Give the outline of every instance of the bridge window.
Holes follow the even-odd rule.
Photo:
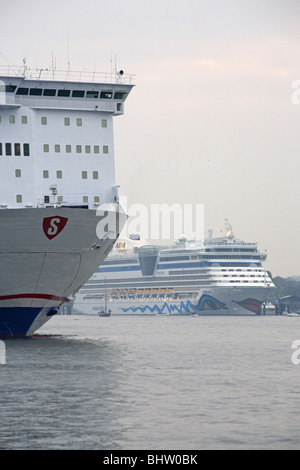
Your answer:
[[[40,96],[42,95],[42,91],[44,90],[37,88],[32,88],[31,90],[30,88],[30,93],[28,94],[36,96]]]
[[[98,98],[99,94],[99,92],[97,91],[87,91],[86,94],[86,98]]]
[[[127,95],[127,92],[115,92],[114,95],[114,99],[125,99]]]
[[[64,97],[69,97],[70,95],[70,90],[63,89],[59,89],[61,90],[58,90],[57,96]]]
[[[72,97],[80,97],[80,98],[84,97],[84,93],[86,93],[82,90],[73,90],[72,93]]]
[[[20,86],[17,90],[16,94],[19,95],[28,95],[29,91],[29,89],[27,88],[21,87]]]
[[[44,89],[43,91],[43,95],[46,96],[56,96],[56,89]]]
[[[11,85],[6,85],[6,88],[5,89],[7,93],[13,93],[16,89],[18,87]]]
[[[100,95],[100,98],[103,99],[111,99],[112,97],[112,91],[102,91]]]

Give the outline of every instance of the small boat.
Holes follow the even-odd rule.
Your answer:
[[[111,313],[111,310],[109,309],[107,309],[107,292],[106,277],[105,279],[105,306],[104,310],[102,310],[98,311],[98,316],[101,317],[109,317]]]
[[[299,312],[289,312],[286,310],[283,312],[282,313],[283,316],[296,317],[300,317],[300,316]]]
[[[110,308],[107,312],[107,310],[102,310],[98,312],[98,316],[101,317],[109,317],[111,313],[111,312]]]

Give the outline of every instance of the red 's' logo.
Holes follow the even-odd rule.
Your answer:
[[[43,228],[44,232],[48,239],[52,239],[58,235],[64,228],[68,220],[68,218],[57,216],[53,216],[55,217],[47,217],[43,219]]]

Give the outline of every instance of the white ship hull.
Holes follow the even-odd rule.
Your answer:
[[[104,75],[93,74],[93,78],[85,73],[75,76],[70,70],[66,73],[40,68],[31,71],[24,62],[24,67],[0,67],[0,120],[1,124],[0,151],[0,336],[18,336],[31,335],[56,313],[62,305],[66,303],[90,277],[107,256],[128,218],[118,203],[118,186],[115,179],[113,124],[114,117],[124,114],[124,103],[133,86],[131,77],[117,71],[106,80]]]
[[[18,336],[31,335],[56,313],[61,305],[69,301],[70,297],[85,283],[105,258],[109,252],[118,235],[112,236],[104,233],[100,239],[97,230],[99,219],[95,210],[60,207],[51,207],[47,208],[9,209],[0,211],[0,336]],[[127,216],[123,211],[119,211],[120,206],[116,204],[104,204],[108,215],[115,218],[117,213],[120,230],[125,223]]]
[[[108,303],[108,307],[111,311],[111,315],[189,315],[193,314],[204,315],[258,315],[262,313],[261,306],[265,300],[269,297],[273,290],[271,287],[223,288],[219,288],[205,289],[201,290],[197,298],[191,299],[155,299],[127,301],[112,300]],[[72,314],[81,314],[94,315],[103,309],[103,301],[94,299],[85,300],[79,297],[76,301],[72,309]]]

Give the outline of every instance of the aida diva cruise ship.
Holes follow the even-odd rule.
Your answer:
[[[262,265],[266,258],[266,254],[259,251],[256,243],[247,243],[235,237],[227,219],[225,223],[226,235],[214,239],[211,231],[205,241],[189,241],[183,236],[171,246],[149,245],[135,236],[123,240],[119,239],[114,248],[102,265],[76,295],[72,309],[73,314],[95,314],[104,310],[105,303],[111,314],[128,315],[165,315],[260,315],[263,302],[274,292],[274,285],[271,276]]]
[[[119,203],[115,175],[113,131],[113,118],[123,114],[125,101],[133,86],[133,75],[125,75],[122,71],[109,74],[60,73],[56,70],[35,70],[1,67],[0,72],[0,304],[0,336],[16,336],[31,335],[56,313],[92,275],[109,253],[128,217]]]

